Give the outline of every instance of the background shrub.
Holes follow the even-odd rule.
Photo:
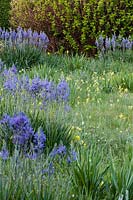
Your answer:
[[[12,0],[0,0],[0,27],[4,27],[8,28],[9,26],[9,22],[8,19],[9,21],[9,16],[10,2]]]
[[[58,51],[63,52],[67,50],[70,52],[83,52],[88,54],[93,53],[95,44],[95,39],[101,32],[105,35],[111,36],[115,32],[120,35],[125,36],[132,34],[133,30],[132,24],[133,22],[132,14],[133,8],[133,2],[129,0],[115,0],[117,1],[109,0],[97,0],[99,1],[91,0],[68,0],[70,1],[62,0],[39,0],[37,1],[33,0],[32,2],[29,0],[26,1],[22,0],[12,0],[11,7],[11,19],[10,21],[12,26],[17,26],[19,25],[26,28],[30,28],[45,31],[45,32],[51,40],[51,44],[48,48],[52,51]]]

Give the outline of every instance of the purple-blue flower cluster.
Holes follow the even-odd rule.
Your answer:
[[[5,131],[11,132],[12,134],[10,139],[12,138],[12,142],[11,146],[13,144],[18,147],[21,151],[26,152],[31,150],[31,145],[34,151],[34,152],[39,153],[43,151],[45,147],[46,140],[46,136],[41,128],[39,131],[35,133],[31,125],[29,118],[22,112],[19,113],[14,115],[15,116],[10,116],[6,114],[5,114],[0,122],[1,129]],[[5,141],[5,142],[9,141],[9,140]],[[32,146],[31,144],[32,142]]]
[[[13,133],[13,143],[17,145],[23,146],[27,144],[34,134],[33,128],[31,126],[29,118],[23,113],[18,113],[20,114],[14,115],[14,116],[10,118],[10,125],[9,123],[10,128]]]
[[[71,150],[66,148],[66,146],[64,145],[60,145],[56,147],[50,152],[50,162],[47,168],[46,168],[42,170],[42,174],[43,176],[46,175],[50,176],[53,175],[54,171],[55,173],[56,166],[56,162],[60,163],[61,164],[63,160],[63,164],[64,162],[64,161],[68,163],[66,164],[71,164],[73,162],[77,160],[77,154],[75,150],[71,149]]]
[[[77,160],[77,154],[75,150],[68,151],[65,145],[58,145],[60,146],[56,147],[51,151],[50,155],[52,158],[56,158],[54,157],[59,156],[61,158],[65,156],[67,156],[66,159],[67,159],[67,163],[70,163]]]
[[[63,156],[66,155],[67,151],[67,150],[66,146],[62,145],[59,146],[55,148],[54,148],[50,154],[51,157],[55,157],[57,155]]]
[[[21,87],[19,78],[18,77],[17,73],[17,69],[15,65],[14,65],[9,69],[4,69],[2,72],[3,81],[3,85],[4,89],[13,93],[17,91],[19,88],[20,87]]]
[[[34,134],[33,141],[34,147],[34,151],[38,153],[38,152],[42,152],[45,147],[46,140],[46,136],[43,131],[42,129],[39,129],[37,133]]]
[[[42,173],[43,175],[48,174],[46,175],[51,176],[54,172],[56,168],[56,163],[58,162],[60,165],[65,162],[68,164],[70,164],[75,161],[77,160],[77,154],[75,150],[71,149],[71,150],[66,148],[66,146],[62,144],[63,145],[56,146],[50,153],[50,163],[48,167],[48,168],[42,170]]]
[[[58,155],[58,156],[62,157],[67,155],[67,162],[69,163],[73,161],[77,160],[77,154],[75,150],[71,150],[69,153],[65,145],[58,145],[60,146],[56,147],[51,151],[50,156],[54,158]]]
[[[38,77],[34,78],[31,80],[31,84],[29,81],[28,88],[28,89],[31,94],[35,94],[35,95],[39,94],[42,90],[45,84],[44,85],[44,81],[43,81]]]
[[[46,34],[43,32],[38,33],[37,31],[32,31],[31,29],[25,30],[20,27],[19,27],[15,30],[10,29],[9,31],[4,28],[0,28],[0,40],[3,40],[6,44],[7,45],[11,46],[30,45],[40,48],[44,50],[46,50],[49,42],[49,40]]]
[[[52,81],[48,81],[47,79],[40,79],[39,77],[35,77],[32,79],[31,80],[28,76],[24,76],[24,75],[21,77],[18,76],[16,67],[13,65],[9,70],[5,69],[2,73],[3,77],[3,86],[5,90],[10,92],[14,94],[16,92],[20,92],[24,91],[31,95],[33,97],[39,97],[43,104],[46,105],[46,102],[56,101],[57,102],[66,102],[69,100],[70,90],[69,86],[65,80],[61,80],[57,85]]]
[[[58,83],[57,88],[57,97],[59,101],[65,101],[63,102],[68,101],[69,96],[70,94],[70,90],[68,85],[66,81],[64,80],[62,80]]]
[[[104,52],[110,50],[116,51],[114,50],[119,49],[125,50],[128,49],[132,50],[133,46],[133,42],[131,38],[130,37],[126,38],[119,36],[117,37],[114,33],[114,35],[111,36],[113,37],[104,37],[101,35],[100,34],[99,38],[97,38],[95,43],[98,50]]]

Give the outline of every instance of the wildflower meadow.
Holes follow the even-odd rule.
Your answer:
[[[38,31],[18,26],[18,28],[0,28],[0,200],[7,200],[100,200],[133,200],[133,41],[132,34],[126,37],[114,33],[110,36],[102,34],[95,38],[94,46],[96,53],[94,57],[89,57],[84,54],[72,53],[68,50],[63,54],[58,51],[54,53],[49,51],[50,39],[44,31]]]

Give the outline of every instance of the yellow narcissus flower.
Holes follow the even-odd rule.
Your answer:
[[[78,135],[74,136],[74,141],[80,141],[80,137],[81,136]]]
[[[125,119],[127,118],[123,115],[125,114],[120,113],[119,118],[121,119]]]

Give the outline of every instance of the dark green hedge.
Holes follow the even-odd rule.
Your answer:
[[[10,3],[11,0],[0,0],[0,27],[4,27],[8,28],[9,26],[9,17]]]
[[[30,28],[40,30],[44,30],[50,39],[51,43],[50,47],[51,51],[62,51],[83,52],[88,54],[92,51],[95,41],[96,37],[102,32],[103,35],[111,36],[114,32],[123,36],[125,36],[133,34],[133,0],[31,0],[12,0],[11,23],[14,27],[19,25],[26,28],[32,27]]]

